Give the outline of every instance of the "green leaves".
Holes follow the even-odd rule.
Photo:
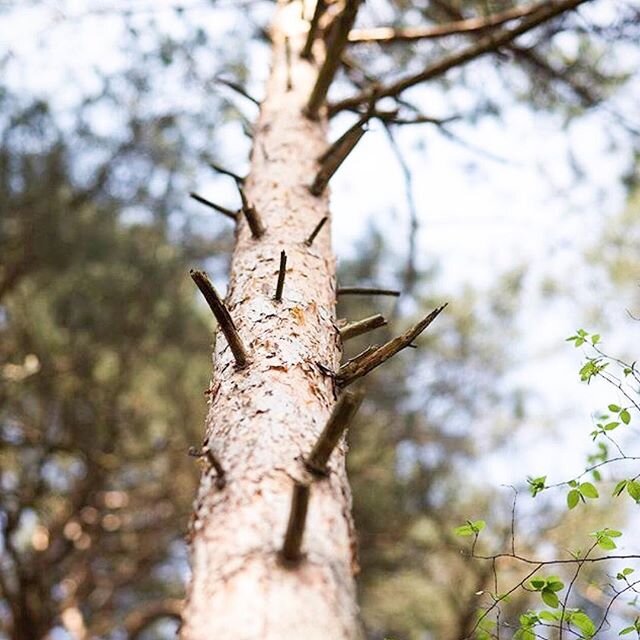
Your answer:
[[[477,535],[485,528],[486,524],[485,520],[479,520],[473,521],[467,520],[466,524],[456,527],[454,530],[455,535],[466,537]]]
[[[631,574],[635,571],[633,568],[626,567],[616,575],[616,579],[621,580],[626,580],[627,576]]]
[[[544,603],[553,609],[558,608],[559,604],[559,599],[556,593],[564,589],[564,583],[556,576],[551,576],[547,578],[537,577],[530,580],[529,585],[530,589],[534,591],[539,592]]]
[[[577,348],[585,344],[587,341],[589,335],[586,331],[582,329],[578,329],[575,335],[566,338],[566,341],[570,342],[574,342],[574,346]],[[599,342],[599,335],[598,340]]]
[[[594,623],[587,614],[579,610],[569,612],[566,616],[567,623],[578,629],[583,638],[593,638],[596,632],[596,627]]]
[[[531,477],[527,477],[527,481],[532,497],[534,497],[546,489],[546,480],[547,476],[541,476],[535,478]]]
[[[591,482],[585,482],[580,484],[578,489],[583,497],[591,499],[596,499],[600,496],[596,488]]]
[[[585,482],[578,484],[577,481],[570,481],[569,486],[573,488],[567,493],[567,505],[570,510],[576,507],[580,501],[586,502],[586,499],[596,499],[599,497],[599,493],[596,487],[591,482]]]
[[[571,609],[567,608],[564,612],[552,610],[543,610],[538,612],[530,610],[520,616],[519,621],[520,627],[514,636],[514,640],[536,640],[543,637],[535,632],[535,626],[540,625],[557,627],[562,620],[569,626],[573,627],[575,635],[587,640],[594,638],[597,630],[596,626],[589,616],[583,611],[579,609]],[[552,601],[552,597],[547,595],[547,600]],[[555,592],[551,592],[553,596],[557,597]],[[552,608],[557,609],[558,604]]]
[[[581,497],[580,493],[577,489],[573,489],[568,492],[567,497],[567,505],[570,510],[576,507],[579,502]]]
[[[619,632],[619,635],[625,635],[629,633],[631,633],[635,631],[638,635],[640,638],[640,618],[636,618],[633,625],[627,627],[623,629]]]
[[[579,373],[581,381],[590,383],[591,379],[601,373],[610,364],[606,362],[603,362],[603,358],[597,357],[592,358],[588,358],[587,362],[580,369]]]
[[[620,531],[608,528],[605,528],[591,533],[590,535],[596,538],[597,545],[604,550],[608,551],[618,548],[613,539],[623,535]]]

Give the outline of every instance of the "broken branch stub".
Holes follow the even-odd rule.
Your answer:
[[[385,318],[380,314],[377,314],[346,325],[339,330],[340,336],[343,342],[350,339],[364,334],[375,329],[383,326],[387,324]]]
[[[435,319],[447,305],[447,303],[437,308],[406,332],[382,345],[366,351],[343,364],[334,378],[339,386],[345,387],[382,364],[413,342]]]
[[[222,466],[212,451],[208,447],[200,451],[197,450],[197,448],[192,446],[193,447],[189,447],[188,454],[190,456],[200,458],[206,458],[211,468],[215,469],[216,475],[216,481],[215,483],[217,488],[222,489],[226,484],[225,472]]]
[[[245,216],[253,238],[258,239],[262,237],[266,231],[266,229],[263,224],[261,218],[253,205],[248,201],[241,183],[237,181],[237,186],[241,197],[242,205],[242,211]]]
[[[282,300],[282,296],[286,271],[287,259],[286,252],[282,249],[280,256],[280,262],[276,290],[274,298],[278,301]]]
[[[328,216],[324,216],[316,226],[312,232],[309,236],[305,241],[305,245],[308,247],[311,247],[315,239],[325,224],[328,220]]]
[[[324,428],[311,452],[304,462],[307,468],[314,473],[325,475],[327,463],[340,438],[351,422],[357,411],[362,400],[362,392],[345,391],[338,400]]]
[[[283,564],[291,566],[298,564],[302,557],[301,549],[306,521],[310,491],[309,485],[295,482],[293,489],[289,518],[283,544],[280,555]]]
[[[245,348],[231,317],[226,307],[205,272],[192,269],[190,272],[191,277],[205,298],[211,309],[228,343],[235,360],[237,368],[244,368],[247,364],[248,360]]]
[[[318,196],[323,192],[329,181],[365,133],[366,129],[365,125],[361,119],[351,127],[319,158],[320,168],[313,182],[310,187],[310,191],[313,195]]]

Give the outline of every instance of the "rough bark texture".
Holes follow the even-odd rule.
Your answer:
[[[249,365],[239,371],[223,335],[216,340],[214,376],[204,446],[210,448],[225,470],[226,486],[218,490],[213,469],[203,471],[192,528],[192,577],[180,636],[185,640],[224,638],[228,640],[338,640],[359,638],[353,576],[355,565],[350,493],[344,467],[345,448],[342,442],[331,457],[328,478],[318,479],[309,475],[302,462],[325,425],[336,400],[334,382],[317,365],[336,371],[342,351],[335,321],[336,286],[328,223],[309,247],[305,242],[316,225],[329,212],[327,196],[313,197],[307,188],[317,170],[316,158],[326,149],[326,121],[308,121],[301,113],[313,87],[318,69],[298,55],[305,40],[298,1],[279,7],[272,35],[274,40],[272,70],[255,133],[250,174],[245,183],[246,196],[261,216],[267,233],[254,240],[244,218],[239,218],[226,304],[248,352]],[[312,482],[307,523],[302,546],[303,562],[287,569],[279,561],[295,481]],[[288,258],[282,301],[274,299],[281,250],[285,250]],[[290,38],[292,88],[287,90],[285,34]]]

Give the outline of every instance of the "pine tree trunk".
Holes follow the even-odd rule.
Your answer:
[[[228,640],[352,640],[360,636],[354,587],[355,547],[350,511],[351,497],[344,466],[345,448],[341,443],[331,458],[328,478],[310,477],[300,458],[310,452],[336,401],[334,382],[317,364],[336,371],[342,352],[335,321],[336,285],[329,224],[325,225],[310,247],[303,242],[329,210],[327,195],[315,197],[307,189],[317,169],[316,159],[326,148],[326,120],[310,121],[301,114],[317,77],[317,67],[298,56],[305,38],[300,26],[300,2],[278,6],[273,32],[272,71],[255,131],[250,173],[244,184],[247,198],[261,217],[267,232],[259,239],[253,238],[244,216],[239,221],[226,304],[249,355],[248,367],[237,369],[226,340],[221,334],[216,341],[214,376],[204,444],[216,457],[225,471],[225,487],[217,488],[214,468],[203,471],[192,527],[191,555],[193,572],[181,632],[183,640],[223,639]],[[304,557],[298,565],[284,566],[279,557],[288,520],[294,480],[312,483],[309,508],[302,548]],[[274,300],[281,251],[285,251],[288,259],[282,301]],[[288,35],[290,53],[284,38]]]

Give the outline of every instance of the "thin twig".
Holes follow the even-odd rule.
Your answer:
[[[475,43],[457,52],[447,54],[441,59],[429,65],[420,73],[401,79],[386,86],[376,85],[376,94],[379,99],[386,97],[395,97],[403,91],[415,85],[441,76],[451,69],[465,64],[487,53],[495,51],[514,40],[518,37],[565,12],[572,10],[590,0],[550,0],[545,7],[524,19],[515,27],[511,29],[502,29],[491,33],[480,39]],[[333,115],[339,111],[360,105],[368,101],[371,96],[371,90],[367,90],[361,93],[333,104],[329,106],[329,115]]]
[[[191,277],[202,293],[210,307],[228,343],[235,360],[238,368],[242,368],[246,366],[248,361],[245,348],[231,317],[226,307],[213,286],[205,272],[191,269],[190,272]]]
[[[401,295],[401,291],[388,289],[371,287],[338,287],[336,294],[337,296],[346,295],[376,295],[397,297]]]
[[[349,43],[368,43],[389,44],[397,42],[439,38],[452,35],[474,33],[505,24],[507,22],[536,13],[548,5],[548,0],[527,5],[515,7],[483,17],[464,19],[444,24],[409,27],[381,27],[369,29],[353,29],[349,34]]]
[[[253,103],[257,106],[260,106],[260,102],[249,94],[240,84],[230,80],[219,77],[215,77],[215,82],[222,84],[233,90],[240,95]]]
[[[309,485],[296,482],[293,489],[291,504],[288,523],[282,548],[280,554],[281,559],[285,565],[296,565],[302,559],[301,549],[305,526],[310,492]]]
[[[234,172],[223,167],[209,160],[209,166],[215,171],[223,175],[229,176],[235,180],[238,184],[242,184],[244,182],[244,178],[240,176]]]
[[[315,239],[320,231],[328,220],[328,216],[324,216],[316,226],[312,232],[309,236],[304,242],[307,247],[311,247]]]
[[[287,258],[286,252],[282,249],[280,256],[280,262],[277,283],[274,299],[280,301],[282,298],[285,276],[286,272]]]
[[[419,231],[419,218],[417,208],[413,194],[413,177],[410,169],[394,136],[391,126],[387,123],[383,123],[386,132],[389,140],[392,151],[396,157],[404,179],[405,195],[409,216],[408,250],[406,263],[403,276],[403,291],[411,293],[417,277],[416,260],[416,252],[417,238]]]
[[[205,205],[234,220],[237,221],[237,212],[233,211],[204,198],[204,197],[192,192],[189,196],[200,203]]]
[[[326,465],[341,436],[348,427],[356,413],[362,400],[362,393],[345,391],[340,397],[335,405],[326,425],[309,455],[305,460],[305,464],[311,472],[322,475],[326,474]]]
[[[365,375],[385,362],[407,346],[429,326],[448,304],[446,303],[433,311],[403,334],[390,340],[386,343],[360,355],[350,360],[341,366],[335,378],[337,384],[344,387]]]
[[[349,324],[343,327],[339,330],[340,336],[343,342],[350,339],[364,334],[375,329],[383,326],[387,324],[387,322],[381,314],[377,314]]]

